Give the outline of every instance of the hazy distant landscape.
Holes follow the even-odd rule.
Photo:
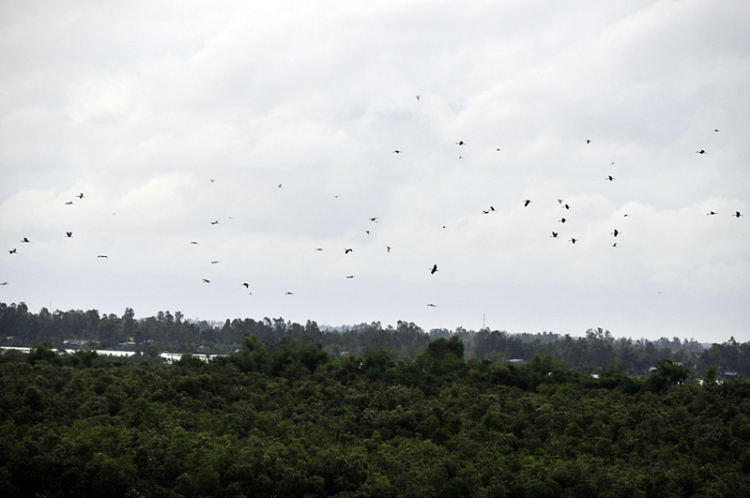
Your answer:
[[[238,350],[247,335],[257,336],[272,352],[295,338],[319,343],[325,352],[335,358],[345,355],[363,356],[370,349],[386,348],[395,360],[406,359],[413,360],[425,350],[431,340],[456,336],[463,343],[465,359],[504,361],[526,361],[538,354],[552,357],[571,370],[596,374],[613,367],[635,376],[647,375],[662,358],[683,364],[697,379],[712,365],[716,367],[719,375],[732,377],[750,374],[750,343],[739,343],[730,337],[721,343],[707,344],[675,337],[656,340],[619,338],[600,328],[583,331],[580,337],[550,333],[516,334],[496,330],[434,329],[425,331],[413,322],[400,321],[394,326],[382,326],[379,322],[335,327],[319,327],[315,322],[295,323],[280,318],[259,320],[244,318],[212,322],[185,319],[182,313],[160,312],[155,316],[137,319],[132,308],[127,308],[122,316],[101,314],[96,310],[49,311],[45,307],[38,313],[30,312],[25,304],[0,304],[0,346],[32,346],[38,343],[48,343],[51,348],[115,350],[135,352],[158,363],[160,354],[178,354],[225,355]]]

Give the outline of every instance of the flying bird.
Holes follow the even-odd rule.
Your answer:
[[[568,240],[574,244],[580,239],[578,239],[572,238]]]
[[[28,238],[24,237],[21,242],[24,243],[30,243],[30,240]]]
[[[486,215],[490,213],[490,211],[488,210],[482,210],[482,213]]]
[[[616,237],[618,236],[619,232],[616,228],[611,234],[613,234],[615,238]]]
[[[706,215],[709,216],[710,216],[718,214],[717,212],[711,211]]]
[[[350,248],[346,248],[345,250],[345,254],[351,253],[354,250]]]
[[[399,150],[394,150],[393,153],[400,154],[401,151]]]
[[[391,249],[391,247],[389,246],[387,246],[387,252],[390,253]]]
[[[462,146],[466,144],[462,141],[456,142],[456,144],[460,146]]]
[[[416,95],[416,99],[419,100],[420,100],[421,95]]]
[[[556,238],[558,237],[558,233],[553,231],[552,232],[551,238],[552,236],[552,238]]]
[[[719,129],[715,129],[714,132],[719,132]]]
[[[496,211],[496,209],[492,206],[490,206],[489,209],[491,211]]]
[[[71,238],[72,238],[72,232],[68,231],[67,233],[66,231],[66,237]]]
[[[191,241],[190,244],[195,245],[199,244],[198,243],[197,241]]]
[[[210,280],[203,278],[202,281],[204,283],[210,283]]]
[[[569,206],[566,202],[564,205],[563,203],[563,207],[568,210],[571,208]]]
[[[617,247],[617,242],[616,242],[611,246],[615,248]]]
[[[278,186],[279,190],[280,189],[282,188],[282,184],[280,183]]]
[[[496,151],[501,151],[501,149],[497,148]]]
[[[210,179],[210,182],[213,183],[215,182],[215,179]]]
[[[365,231],[367,235],[370,235],[370,231],[368,230]]]
[[[108,260],[108,256],[106,255],[97,255],[97,258],[107,258]]]
[[[742,216],[744,216],[738,211],[736,211],[734,215],[732,215],[733,217],[740,218]]]
[[[316,251],[323,251],[323,248],[316,248]]]
[[[370,221],[377,223],[378,217],[373,217],[369,219],[371,220]]]
[[[350,275],[345,278],[349,279],[353,279],[354,277],[354,275]]]
[[[210,224],[215,225],[219,224],[219,222],[217,219],[216,221],[210,222]]]
[[[435,307],[437,306],[431,303],[428,303],[427,306],[430,307]]]
[[[703,149],[696,151],[696,153],[703,155],[703,154],[707,154],[707,152]]]
[[[433,264],[435,265],[430,269],[430,273],[433,274],[437,272],[438,271],[437,266],[437,264]]]
[[[243,283],[242,285],[249,289],[249,284],[247,283]]]
[[[589,144],[590,144],[591,140],[590,139],[586,139],[586,143]]]
[[[218,261],[211,261],[211,264],[217,264],[220,262]]]
[[[64,204],[68,205],[72,205],[73,203],[73,201],[68,201]]]
[[[529,199],[522,201],[524,205],[524,207],[527,207],[531,202],[531,200],[527,200]]]
[[[0,283],[0,285],[4,286],[9,284],[8,283],[6,280],[6,282]]]
[[[566,219],[565,218],[561,218],[561,219],[557,221],[560,222],[564,224],[566,221]]]
[[[613,181],[615,178],[613,176],[609,175],[604,179],[606,180]]]
[[[12,248],[14,249],[7,251],[11,254],[15,254],[17,251],[17,249],[16,248]]]
[[[85,194],[81,193],[77,196],[75,197],[79,197],[77,198],[82,199],[84,198],[84,195]]]
[[[287,291],[286,290],[285,295],[293,295],[293,293],[289,291]]]

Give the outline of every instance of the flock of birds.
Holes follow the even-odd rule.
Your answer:
[[[611,246],[617,248],[618,237],[622,234],[619,229],[615,228],[610,233],[614,240]],[[557,199],[558,204],[567,214],[572,208],[564,199]],[[497,211],[491,204],[487,209],[480,210],[483,215],[489,215]],[[427,269],[430,275],[435,275],[439,270],[436,262]],[[561,234],[560,229],[551,230],[550,238],[559,239]],[[532,203],[532,199],[524,199],[520,201],[524,208],[529,208]],[[570,220],[565,215],[556,221],[564,226]],[[572,245],[578,243],[582,239],[572,236],[567,239]],[[239,286],[244,288],[251,295],[250,289],[251,285],[247,282],[242,282]],[[350,254],[355,250],[351,247],[344,247],[343,251],[344,255]],[[611,175],[605,175],[604,181],[614,182],[616,178]],[[379,223],[380,217],[369,217],[369,223]],[[73,238],[73,231],[64,231],[64,238]],[[31,244],[31,240],[27,237],[22,237],[21,244]],[[18,249],[14,247],[7,251],[12,256],[18,253]],[[82,192],[74,197],[81,201],[87,197]],[[466,146],[466,142],[460,140],[454,143],[460,147]],[[743,216],[739,211],[735,211],[731,217],[739,218]],[[210,278],[202,278],[201,282],[206,285],[211,283]],[[702,155],[708,154],[704,148],[696,151],[696,153]],[[108,259],[107,254],[97,254],[96,257],[102,259]],[[219,219],[208,222],[213,226],[219,225]],[[711,211],[705,216],[717,216],[719,212]],[[402,149],[393,149],[393,154],[402,154]],[[345,279],[355,279],[354,274],[346,275]],[[211,265],[218,265],[220,260],[211,260]],[[74,200],[64,202],[68,206],[74,205]],[[191,240],[189,245],[198,245],[199,241]],[[292,296],[293,292],[287,290],[283,295]],[[433,308],[437,307],[433,302],[426,305]],[[391,246],[386,246],[386,252],[391,253]],[[5,286],[10,284],[6,281],[0,283],[0,285]],[[317,247],[315,251],[324,251],[323,247]],[[592,139],[585,139],[586,144],[590,144]],[[213,178],[209,178],[211,184],[217,181]],[[277,188],[282,190],[283,184],[279,183]],[[371,232],[368,228],[365,232],[369,237]],[[503,150],[497,147],[496,151],[500,152]],[[420,100],[420,96],[416,95],[417,100]],[[720,132],[716,128],[713,132]],[[624,214],[625,218],[629,214]],[[336,194],[335,198],[340,197]]]

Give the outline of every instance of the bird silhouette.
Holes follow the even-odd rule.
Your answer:
[[[716,215],[719,213],[712,211],[711,211],[706,215],[709,216]]]
[[[401,151],[399,150],[394,150],[393,153],[400,154]]]
[[[437,265],[438,264],[434,264],[432,268],[430,269],[430,273],[433,274],[437,272],[438,272]]]
[[[367,235],[370,235],[370,231],[368,230],[365,231]]]
[[[192,245],[196,245],[199,243],[196,241],[191,241],[190,244]]]
[[[211,264],[217,264],[220,262],[218,261],[211,261]]]
[[[609,175],[604,179],[606,180],[613,181],[615,178],[610,175]]]
[[[496,210],[493,206],[489,206],[489,210],[492,211],[496,211]]]
[[[108,260],[108,256],[106,255],[97,255],[97,258],[107,258]]]
[[[420,100],[421,95],[416,95],[416,99],[419,100]]]
[[[350,275],[345,278],[349,279],[353,279],[354,277],[354,275]]]
[[[615,238],[616,237],[619,235],[619,231],[616,229],[610,234],[613,234]]]
[[[714,132],[719,132],[719,129],[715,129]]]
[[[202,281],[204,283],[210,283],[210,280],[203,278]]]
[[[586,139],[586,143],[589,144],[590,144],[591,140],[590,139]]]
[[[215,182],[215,179],[210,179],[210,182],[213,183]]]
[[[462,141],[456,142],[456,144],[460,146],[462,146],[466,144]]]
[[[503,151],[501,149],[497,148],[496,151]]]
[[[558,233],[553,231],[552,232],[551,238],[552,236],[552,238],[556,238],[558,237]]]
[[[345,250],[345,254],[351,253],[354,250],[350,248],[346,248]]]
[[[66,231],[66,237],[71,238],[72,238],[72,232],[68,231],[67,233]]]
[[[522,201],[524,205],[524,207],[527,207],[531,202],[531,200],[527,200],[529,199]]]
[[[17,249],[16,248],[12,248],[14,249],[7,251],[11,254],[15,254],[17,251]]]
[[[560,222],[564,224],[567,220],[565,218],[561,218],[561,219],[557,221]]]
[[[323,248],[316,248],[316,251],[323,251]]]
[[[370,221],[377,223],[378,217],[373,217],[369,219],[371,220]]]
[[[707,152],[703,149],[696,151],[696,153],[703,155],[703,154],[707,154]]]
[[[574,244],[580,239],[578,239],[572,238],[568,240]]]
[[[212,225],[216,225],[219,224],[219,221],[217,220],[209,223]]]
[[[293,293],[289,291],[287,291],[286,290],[285,295],[293,295]]]
[[[567,210],[571,209],[570,208],[568,204],[566,203],[562,206]]]
[[[82,199],[84,198],[84,195],[85,194],[81,193],[77,196],[75,197],[79,197],[77,198]]]
[[[0,285],[4,286],[9,284],[8,283],[7,281],[5,282],[0,283]]]
[[[68,205],[72,205],[73,203],[73,201],[68,201],[64,204]]]
[[[282,184],[280,184],[282,183],[278,184],[278,188],[281,189],[282,188]]]
[[[391,249],[391,247],[389,246],[387,246],[387,252],[390,253]]]
[[[30,243],[30,240],[28,238],[24,237],[21,242],[24,243]]]
[[[734,215],[732,215],[733,217],[740,218],[742,216],[744,216],[738,211],[736,211]]]
[[[428,303],[427,306],[430,307],[435,307],[437,306],[431,303]]]
[[[482,210],[482,213],[486,215],[490,213],[490,211],[488,210]]]
[[[611,246],[615,248],[617,247],[617,242],[616,242]]]
[[[249,289],[249,284],[247,283],[243,283],[242,285]]]

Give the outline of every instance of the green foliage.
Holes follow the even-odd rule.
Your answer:
[[[656,392],[664,392],[669,388],[683,383],[689,378],[690,372],[680,364],[667,360],[660,360],[657,365],[656,369],[647,379],[644,386],[647,391]]]
[[[89,351],[61,355],[43,344],[27,355],[3,355],[0,364],[0,494],[11,497],[41,496],[290,497],[391,497],[747,496],[750,489],[750,455],[746,443],[750,436],[750,384],[740,379],[703,388],[686,382],[689,374],[682,366],[663,361],[645,382],[630,378],[621,366],[609,367],[597,378],[567,369],[553,357],[538,355],[524,365],[462,359],[460,344],[442,336],[414,361],[394,361],[388,349],[369,348],[364,357],[346,355],[334,360],[316,343],[294,337],[268,348],[258,337],[247,337],[239,352],[207,362],[186,354],[172,366],[114,364]]]

